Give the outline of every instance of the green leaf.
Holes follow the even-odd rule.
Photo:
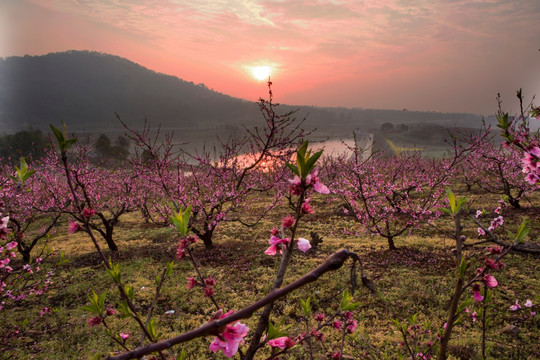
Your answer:
[[[62,132],[57,128],[51,124],[50,123],[50,127],[53,132],[53,133],[55,136],[59,145],[59,146],[64,143],[64,136]]]
[[[148,323],[147,328],[147,330],[150,335],[152,341],[157,339],[157,335],[155,329],[155,319],[153,319]]]
[[[189,227],[189,220],[191,216],[191,211],[192,207],[190,204],[185,210],[181,210],[175,215],[170,217],[171,222],[177,229],[182,236],[187,236]]]
[[[167,266],[165,273],[166,277],[167,276],[171,275],[174,269],[175,263],[176,262],[172,261],[168,263]]]
[[[306,155],[306,153],[308,145],[308,141],[306,140],[305,142],[301,144],[297,151],[297,154],[299,154],[304,158]]]
[[[134,289],[132,285],[125,284],[127,285],[124,285],[123,289],[130,301],[133,301],[134,297]]]
[[[469,262],[466,261],[465,258],[462,258],[461,261],[459,268],[459,273],[460,279],[464,279],[465,278],[465,274],[469,265]]]
[[[111,268],[106,270],[116,284],[120,284],[121,281],[121,277],[119,265],[118,263],[113,263],[111,259],[109,259],[109,267]]]
[[[307,317],[310,315],[312,308],[311,310],[310,300],[309,296],[305,301],[301,299],[300,300],[303,311],[305,316]]]
[[[521,224],[518,229],[517,233],[515,237],[515,242],[519,243],[523,241],[523,239],[527,236],[531,229],[529,223],[530,225],[530,221],[524,218]]]
[[[287,333],[283,331],[280,327],[283,321],[279,324],[278,325],[274,325],[270,320],[268,324],[267,335],[266,340],[268,341],[277,338],[282,337],[287,335]]]
[[[19,183],[22,184],[35,173],[35,170],[29,170],[29,168],[26,162],[25,157],[21,157],[20,160],[20,167],[15,166],[17,175],[17,179],[10,177],[14,180],[18,180]]]
[[[297,160],[297,165],[300,175],[300,176],[304,180],[307,175],[307,173],[305,171],[305,158],[299,153],[297,153],[297,157],[296,162]]]
[[[316,161],[319,159],[322,154],[322,150],[318,152],[309,157],[309,159],[306,159],[306,161],[305,165],[307,174],[306,175],[312,172],[313,169]]]
[[[119,304],[117,308],[123,318],[132,317],[133,315],[133,314],[126,301],[124,300],[123,302]]]
[[[458,198],[456,209],[456,213],[460,213],[459,212],[464,204],[465,204],[467,199],[465,198],[467,197],[463,197],[459,199]]]
[[[293,173],[299,176],[300,176],[300,173],[297,167],[289,163],[286,163],[286,164]]]
[[[93,313],[96,315],[100,316],[104,313],[105,309],[105,293],[103,293],[99,295],[94,291],[92,291],[92,296],[91,294],[88,298],[90,302],[90,305],[84,306],[83,305],[83,309]]]
[[[177,354],[177,360],[186,360],[187,358],[187,354],[184,348],[178,356]]]
[[[66,139],[66,126],[64,122],[62,122],[64,128],[64,132],[57,128],[51,124],[50,123],[50,127],[54,134],[57,140],[59,148],[62,153],[65,153],[71,145],[77,141],[77,138]]]
[[[352,301],[353,297],[349,294],[348,290],[343,291],[342,299],[340,305],[341,310],[346,311],[348,311],[356,309],[357,307],[361,305],[361,303],[360,302],[354,303]]]
[[[450,208],[452,216],[456,214],[456,198],[454,194],[451,190],[447,188],[446,191]]]

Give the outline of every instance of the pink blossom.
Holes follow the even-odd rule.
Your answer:
[[[481,216],[482,212],[481,210],[477,210],[476,213],[475,217],[476,217],[478,220],[479,216]]]
[[[272,236],[269,241],[270,245],[270,246],[265,252],[265,254],[270,255],[275,255],[279,245],[282,244],[287,244],[291,241],[290,240],[289,238],[281,239],[276,236]],[[280,249],[280,253],[282,253],[281,247]]]
[[[307,239],[301,238],[299,238],[297,242],[298,248],[300,250],[303,252],[304,252],[308,251],[311,247],[310,243]]]
[[[300,195],[302,192],[302,188],[301,184],[302,182],[299,176],[296,176],[291,180],[288,181],[291,183],[290,190],[291,194],[294,195]]]
[[[474,284],[473,287],[473,296],[475,300],[479,302],[483,300],[484,298],[480,293],[480,285],[478,284]]]
[[[10,217],[7,216],[0,218],[0,239],[5,239],[6,235],[8,234],[8,230],[7,225],[9,218]]]
[[[477,312],[473,312],[471,315],[472,321],[475,322],[477,321]]]
[[[106,315],[111,316],[115,314],[116,312],[113,308],[109,307],[107,307],[106,311]]]
[[[121,332],[120,334],[120,338],[125,341],[126,340],[130,337],[130,334],[129,333],[125,333]]]
[[[355,330],[357,326],[357,321],[353,320],[349,322],[347,327],[346,329],[347,333],[352,334]]]
[[[224,332],[215,337],[214,341],[210,344],[209,349],[215,353],[219,350],[222,350],[225,356],[230,358],[234,356],[238,349],[240,343],[244,343],[243,338],[248,334],[249,328],[244,324],[237,322],[233,324],[227,324]],[[224,318],[228,316],[234,312],[230,311],[220,317]]]
[[[521,304],[520,306],[518,300],[516,300],[515,304],[511,306],[510,305],[510,310],[513,311],[518,311],[516,310],[521,309]]]
[[[502,253],[504,249],[502,246],[498,246],[493,248],[488,248],[488,252],[489,250],[491,254],[496,255],[502,254]]]
[[[189,290],[193,289],[198,283],[199,282],[192,277],[188,277],[187,279],[187,283],[186,285]]]
[[[342,322],[338,320],[337,320],[333,322],[332,325],[335,329],[339,331],[340,329],[341,331]]]
[[[317,313],[315,316],[315,320],[318,322],[320,322],[324,321],[325,315],[326,314],[321,313]]]
[[[93,317],[88,319],[87,321],[89,326],[91,327],[96,326],[102,323],[102,318],[98,316],[99,317]]]
[[[290,348],[296,344],[288,337],[286,336],[283,337],[281,337],[273,339],[268,341],[268,345],[272,347],[277,347],[281,349]]]
[[[528,299],[528,301],[527,299],[524,305],[525,307],[530,308],[533,306],[532,301]]]
[[[17,242],[13,241],[11,242],[10,242],[5,245],[6,249],[7,250],[11,250],[16,247],[17,247]]]
[[[214,291],[213,287],[205,287],[205,292],[204,296],[207,297],[212,297],[214,293]]]
[[[82,216],[88,219],[89,219],[96,214],[96,211],[94,209],[88,208],[84,208],[82,212]]]
[[[484,281],[487,286],[491,288],[497,287],[498,283],[495,277],[489,274],[485,274],[484,277]]]
[[[306,199],[306,201],[302,204],[301,211],[304,214],[309,214],[313,213],[313,209],[310,204],[309,201],[311,199]]]
[[[486,234],[484,230],[480,227],[478,227],[477,232],[478,230],[478,234],[479,238],[480,236],[484,236]]]
[[[287,215],[283,220],[282,222],[282,226],[285,228],[292,228],[295,223],[295,219],[291,215]]]
[[[50,313],[51,312],[51,308],[44,307],[40,312],[41,317],[42,316],[46,314],[46,313]]]
[[[76,222],[70,220],[67,232],[71,234],[75,233],[81,230],[82,229],[80,224]]]
[[[322,194],[329,194],[330,192],[328,188],[323,184],[321,183],[319,178],[318,177],[319,170],[316,167],[312,172],[311,174],[306,177],[306,183],[307,185],[312,184],[315,191]]]

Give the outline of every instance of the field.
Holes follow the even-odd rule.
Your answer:
[[[360,304],[353,312],[359,326],[344,344],[343,359],[398,359],[400,350],[404,352],[403,338],[392,319],[405,324],[416,314],[419,325],[411,346],[420,341],[419,350],[429,341],[436,342],[436,335],[446,321],[450,299],[456,277],[455,259],[453,253],[454,242],[425,224],[395,239],[398,250],[390,252],[384,238],[367,234],[359,224],[335,212],[341,203],[326,195],[317,195],[311,201],[315,212],[304,218],[298,230],[299,236],[308,238],[311,231],[317,232],[323,239],[322,244],[304,253],[297,252],[286,274],[285,284],[297,279],[317,266],[338,249],[345,248],[357,253],[363,262],[366,275],[375,285],[379,296],[374,296],[364,287],[354,291],[354,301]],[[102,325],[90,327],[88,321],[92,315],[83,309],[93,291],[105,294],[105,304],[114,307],[119,299],[118,291],[108,275],[87,234],[83,232],[67,234],[68,223],[64,216],[47,243],[55,251],[46,263],[53,264],[61,260],[59,254],[64,253],[66,262],[57,268],[51,287],[45,294],[0,313],[3,334],[19,331],[3,339],[0,357],[4,359],[83,359],[122,349],[108,337]],[[215,308],[199,289],[187,290],[185,278],[196,275],[188,259],[176,260],[178,234],[171,226],[146,223],[138,211],[122,215],[115,231],[115,238],[120,251],[112,257],[121,264],[122,279],[134,286],[136,307],[144,314],[153,300],[156,275],[160,274],[167,262],[175,261],[174,272],[165,282],[154,311],[161,340],[201,326],[213,316]],[[201,241],[192,247],[204,275],[215,278],[215,299],[226,309],[241,309],[270,291],[279,262],[279,256],[268,256],[264,252],[268,245],[269,231],[288,212],[286,204],[281,204],[254,228],[247,228],[235,222],[219,224],[214,235],[214,247],[206,250]],[[490,359],[540,359],[540,316],[530,316],[530,310],[540,310],[540,265],[538,255],[511,253],[504,259],[505,267],[494,274],[499,281],[487,310],[486,351]],[[310,299],[313,312],[329,315],[336,311],[343,291],[350,287],[350,261],[344,267],[278,301],[271,319],[275,325],[283,319],[287,334],[293,337],[305,330],[300,300]],[[482,319],[467,314],[455,328],[449,347],[449,359],[481,359]],[[531,220],[532,229],[525,241],[533,248],[539,246],[540,216],[538,193],[522,203],[522,209],[504,208],[505,229],[515,231],[523,217]],[[224,359],[224,355],[212,353],[208,348],[213,338],[200,338],[170,349],[169,355],[185,350],[189,359]],[[467,196],[470,216],[478,209],[492,210],[499,197],[477,189],[467,193],[463,186],[456,186],[457,196]],[[340,348],[341,334],[330,326],[323,329],[326,341],[313,343],[316,359],[325,359]],[[126,342],[132,346],[139,341],[140,331],[134,322],[121,318],[118,313],[107,317],[107,325],[114,331],[132,334]],[[472,261],[471,272],[483,262],[489,244],[464,249],[464,256]],[[283,357],[289,359],[309,359],[306,344],[297,346]],[[475,242],[477,225],[465,218],[465,244]],[[435,221],[440,229],[452,231],[452,219],[446,215]],[[468,314],[481,313],[482,304],[471,301]],[[257,360],[270,356],[269,346],[258,353]],[[256,317],[242,321],[252,330],[256,325]],[[509,310],[516,300],[524,307],[517,311]],[[523,306],[528,298],[534,307],[529,309]],[[40,315],[44,307],[52,310]],[[486,221],[492,218],[491,212],[485,216]],[[253,204],[255,213],[260,204]]]

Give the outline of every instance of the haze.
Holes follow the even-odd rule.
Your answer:
[[[265,81],[254,78],[252,68],[269,66],[277,100],[287,104],[455,112],[466,112],[489,115],[496,111],[495,95],[500,91],[506,111],[518,111],[514,91],[521,87],[528,98],[540,92],[540,0],[511,1],[495,0],[460,1],[437,0],[415,1],[380,0],[368,1],[270,1],[241,0],[221,1],[135,0],[3,0],[0,4],[0,56],[38,55],[65,50],[92,50],[122,56],[156,71],[176,76],[233,96],[254,100],[266,94]]]

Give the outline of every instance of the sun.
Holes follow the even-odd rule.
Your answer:
[[[263,66],[252,66],[250,69],[252,76],[259,81],[268,80],[269,76],[270,76],[272,71],[272,67],[265,65]]]

